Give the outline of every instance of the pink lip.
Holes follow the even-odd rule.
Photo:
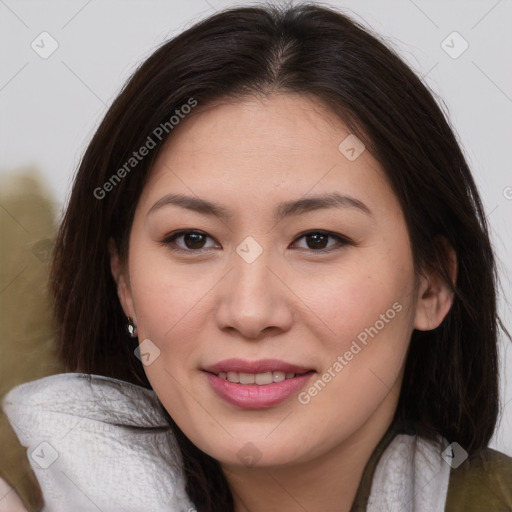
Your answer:
[[[311,369],[276,360],[263,360],[252,362],[236,359],[229,359],[208,367],[204,369],[206,377],[213,390],[224,400],[230,404],[243,409],[255,409],[266,408],[280,404],[293,394],[302,388],[315,372]],[[298,374],[296,377],[279,382],[266,385],[251,384],[247,385],[230,382],[215,375],[221,372],[230,372],[261,373],[269,371],[275,371],[292,372]]]
[[[265,359],[253,362],[235,358],[224,360],[213,365],[205,367],[204,370],[208,372],[217,374],[221,372],[227,372],[231,371],[249,373],[261,373],[271,371],[277,371],[292,372],[298,374],[302,374],[310,371],[313,369],[292,364],[276,359]]]

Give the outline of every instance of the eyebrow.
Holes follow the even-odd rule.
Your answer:
[[[341,208],[352,208],[360,211],[372,217],[372,212],[364,203],[357,199],[352,197],[334,192],[332,193],[309,197],[283,202],[277,205],[274,211],[274,218],[279,221],[286,217],[303,214],[320,209]],[[162,208],[171,205],[176,206],[197,212],[201,214],[212,216],[223,219],[231,219],[235,215],[230,210],[220,205],[201,198],[176,194],[168,194],[159,199],[150,209],[146,215],[149,215]]]

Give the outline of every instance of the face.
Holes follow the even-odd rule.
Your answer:
[[[127,266],[121,266],[114,250],[112,254],[112,269],[124,311],[137,324],[142,351],[148,354],[144,368],[150,383],[169,413],[193,444],[228,466],[247,464],[266,466],[306,463],[389,421],[396,407],[405,359],[412,330],[436,328],[451,304],[433,279],[416,278],[406,224],[399,204],[378,162],[352,138],[348,129],[337,117],[312,99],[290,95],[274,95],[268,98],[220,104],[184,121],[177,127],[156,161],[137,207],[130,236]],[[214,203],[213,209],[199,201]]]

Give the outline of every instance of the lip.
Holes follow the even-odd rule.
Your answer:
[[[202,368],[207,372],[217,374],[221,372],[228,372],[261,373],[271,371],[277,371],[292,372],[296,374],[302,374],[314,370],[313,368],[300,366],[276,359],[264,359],[256,361],[249,361],[236,358],[224,360],[213,365]]]
[[[316,372],[312,369],[277,360],[268,359],[251,362],[239,359],[229,359],[207,367],[203,369],[209,384],[219,397],[231,405],[244,409],[262,409],[278,405],[305,386],[310,379]],[[293,378],[265,385],[232,383],[215,375],[221,372],[230,372],[261,373],[271,371],[292,372],[298,374]]]

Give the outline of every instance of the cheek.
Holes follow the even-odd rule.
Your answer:
[[[208,300],[204,300],[208,292],[219,279],[205,271],[201,272],[196,271],[192,274],[185,264],[181,265],[171,262],[164,251],[141,247],[135,248],[130,256],[130,278],[140,336],[141,340],[148,338],[158,347],[163,358],[157,362],[166,361],[166,368],[175,362],[184,361],[194,349],[195,341],[199,339],[206,317],[205,306]],[[154,368],[152,364],[145,369],[151,372]]]
[[[200,279],[185,275],[176,264],[172,265],[160,257],[155,257],[142,251],[138,255],[135,251],[131,260],[132,274],[131,283],[137,317],[140,342],[147,339],[151,340],[150,349],[157,355],[150,364],[144,366],[144,370],[151,385],[167,410],[180,425],[188,426],[189,418],[195,417],[197,404],[191,397],[198,395],[190,378],[196,369],[198,345],[198,340],[204,339],[204,326],[207,315],[202,300],[214,283],[213,277],[203,272]]]
[[[306,303],[322,322],[325,328],[325,340],[329,345],[330,350],[339,351],[345,349],[356,339],[364,340],[377,330],[379,335],[386,333],[386,337],[403,339],[408,337],[407,333],[411,324],[414,272],[412,263],[407,252],[401,254],[384,250],[378,251],[369,251],[364,254],[354,252],[354,256],[346,260],[334,273],[332,267],[322,272],[316,272],[314,279],[309,278],[302,281],[302,286],[296,294],[304,298]],[[313,279],[315,286],[310,285]]]
[[[172,262],[170,249],[161,246],[155,241],[149,239],[140,226],[134,225],[130,246],[129,265],[130,281],[139,323],[144,322],[150,324],[149,319],[159,318],[165,323],[170,324],[173,318],[179,314],[179,309],[184,308],[185,304],[181,301],[175,299],[180,296],[184,299],[193,294],[197,284],[197,280],[188,280],[185,274],[187,266],[177,264]],[[161,326],[162,322],[155,324]]]
[[[402,248],[398,244],[392,249],[381,245],[379,250],[367,252],[330,277],[323,275],[318,276],[319,282],[323,284],[323,293],[316,294],[316,306],[310,305],[328,326],[319,348],[323,353],[323,367],[320,376],[329,381],[324,391],[321,384],[316,389],[308,388],[303,396],[304,402],[311,400],[312,407],[326,415],[326,428],[332,428],[334,436],[340,423],[347,426],[364,421],[385,398],[399,377],[405,361],[414,319],[413,289],[414,285],[414,270],[411,256],[405,243]],[[331,407],[334,399],[339,407]]]

